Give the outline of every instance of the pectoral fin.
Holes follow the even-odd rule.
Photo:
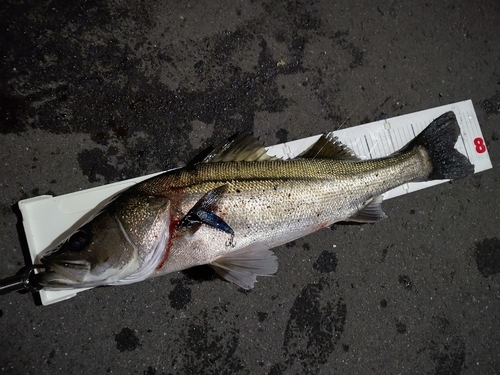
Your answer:
[[[199,228],[200,224],[205,224],[214,228],[225,232],[234,236],[234,230],[220,217],[213,212],[217,209],[217,205],[223,194],[227,191],[228,185],[223,185],[206,193],[193,207],[178,224],[178,228],[183,229],[190,229],[195,232]]]
[[[234,283],[244,289],[248,290],[253,288],[257,276],[269,276],[277,272],[278,266],[277,258],[273,252],[265,245],[258,243],[254,243],[244,248],[219,258],[210,265],[219,275],[228,281]]]

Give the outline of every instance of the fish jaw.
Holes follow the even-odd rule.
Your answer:
[[[114,280],[119,281],[136,271],[138,268],[137,258],[132,261],[126,262],[126,266],[122,268],[107,267],[101,270],[92,269],[90,264],[86,262],[79,264],[65,262],[41,261],[48,269],[48,270],[40,274],[38,281],[45,289],[54,290],[94,287],[113,284]]]
[[[74,284],[84,282],[86,277],[90,271],[90,263],[86,261],[70,262],[64,262],[60,263],[52,260],[48,261],[42,258],[42,263],[50,270],[43,273],[43,285],[50,285],[54,286],[59,285],[61,286],[66,285],[70,286]]]

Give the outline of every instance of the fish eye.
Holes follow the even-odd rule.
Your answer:
[[[83,230],[79,230],[73,234],[70,238],[68,242],[69,248],[70,251],[74,252],[78,252],[84,249],[88,243],[89,237],[89,236],[86,231]]]

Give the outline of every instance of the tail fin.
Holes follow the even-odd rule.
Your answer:
[[[418,146],[422,146],[427,151],[433,165],[433,169],[428,178],[429,180],[446,179],[460,179],[474,173],[474,167],[464,155],[457,151],[454,147],[460,133],[460,129],[455,115],[451,110],[432,121],[407,147],[409,148]]]

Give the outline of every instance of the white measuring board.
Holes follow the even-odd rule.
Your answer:
[[[419,133],[434,119],[450,110],[455,113],[461,129],[461,137],[457,140],[456,148],[467,157],[475,167],[475,173],[492,168],[492,166],[472,103],[468,100],[380,121],[340,130],[335,132],[340,141],[348,146],[362,159],[377,158],[387,156],[401,148]],[[95,212],[105,206],[114,195],[139,182],[159,174],[158,173],[55,197],[46,195],[19,201],[19,207],[23,217],[23,223],[32,260],[35,264],[37,255],[46,249],[55,247],[79,227]],[[268,147],[268,154],[292,159],[313,144],[321,135],[319,135]],[[384,200],[445,182],[446,180],[427,182],[409,183],[385,193]],[[76,289],[65,291],[39,291],[42,304],[47,305],[67,299],[86,289]]]

